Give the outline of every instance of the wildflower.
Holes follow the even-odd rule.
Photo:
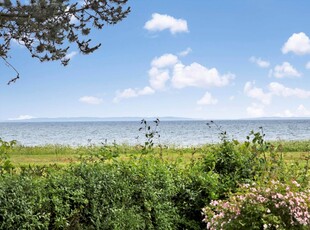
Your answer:
[[[260,215],[259,221],[264,221],[263,229],[268,229],[273,228],[277,229],[285,227],[285,229],[297,228],[306,226],[310,226],[310,215],[309,211],[310,203],[310,190],[304,190],[302,193],[289,190],[293,188],[286,184],[281,183],[277,181],[272,181],[272,184],[266,188],[257,186],[255,187],[251,187],[242,186],[243,191],[243,195],[233,195],[227,200],[212,201],[210,205],[214,206],[215,212],[204,212],[206,216],[204,220],[207,223],[208,229],[224,229],[228,223],[232,223],[237,229],[245,224],[248,226],[253,226],[253,223],[259,226],[261,222],[257,222],[255,223],[257,215]],[[273,214],[280,222],[276,225],[270,221],[270,215],[265,215],[271,213],[271,209]],[[251,210],[259,211],[255,213],[255,219],[252,218],[253,214]],[[292,181],[292,184],[298,187],[299,185],[296,181]],[[248,218],[249,224],[239,220],[243,220]]]
[[[295,180],[291,182],[298,187],[300,187],[300,184],[296,181]]]

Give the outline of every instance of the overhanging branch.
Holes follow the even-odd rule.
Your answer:
[[[19,75],[20,75],[16,68],[3,57],[0,57],[3,59],[7,66],[8,66],[13,69],[16,73],[16,77],[13,78],[6,84],[10,85],[11,83],[15,83],[17,79],[18,80],[19,79]]]

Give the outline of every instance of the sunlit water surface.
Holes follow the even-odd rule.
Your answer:
[[[107,122],[16,122],[0,123],[0,138],[7,140],[17,140],[21,145],[31,146],[51,144],[56,144],[76,146],[92,144],[111,143],[115,141],[118,144],[128,144],[133,145],[141,143],[145,141],[144,131],[138,131],[141,126],[139,121],[117,121],[113,122],[109,121]],[[207,126],[208,121],[164,121],[160,122],[158,129],[161,138],[154,139],[155,143],[180,146],[186,146],[201,145],[207,143],[214,143],[219,142],[219,133],[225,130],[232,139],[244,140],[251,130],[260,131],[259,127],[263,127],[263,131],[267,140],[301,140],[310,139],[310,120],[232,120],[230,121],[215,121],[216,125],[212,125],[211,129]],[[150,121],[149,123],[154,129],[154,123]]]

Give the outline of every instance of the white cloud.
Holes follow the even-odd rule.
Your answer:
[[[155,93],[155,92],[151,87],[147,86],[145,87],[141,90],[139,90],[137,94],[140,95],[150,95]]]
[[[310,52],[310,40],[308,36],[305,33],[301,32],[299,33],[294,33],[287,41],[284,45],[282,49],[282,52],[285,54],[289,52],[296,53],[294,54],[300,55],[309,54]]]
[[[138,96],[135,90],[131,88],[127,88],[129,89],[126,89],[120,92],[117,92],[117,96],[113,99],[113,102],[117,103],[118,102],[122,100],[122,99],[126,99],[136,97]]]
[[[16,118],[10,118],[7,120],[13,120],[11,121],[16,120],[27,120],[35,118],[37,118],[30,115],[21,115]]]
[[[103,101],[103,99],[101,98],[96,97],[92,96],[84,96],[80,98],[79,101],[83,103],[95,105],[101,104]]]
[[[307,61],[306,67],[305,65],[306,69],[310,69],[310,61],[308,63]]]
[[[168,15],[164,15],[156,13],[152,14],[152,19],[146,22],[144,26],[144,28],[150,31],[162,31],[168,29],[172,34],[184,32],[189,32],[187,24],[187,21],[183,19],[177,19],[173,17]]]
[[[117,103],[123,99],[141,96],[142,95],[149,95],[154,93],[158,90],[164,90],[168,81],[174,88],[197,87],[203,88],[212,87],[221,87],[227,85],[234,78],[233,74],[220,75],[216,68],[209,69],[195,62],[188,66],[184,65],[179,59],[176,55],[170,54],[165,54],[159,57],[155,57],[151,62],[151,66],[148,72],[149,78],[149,86],[146,86],[143,90],[129,88],[122,91],[116,91],[116,97],[112,100]],[[212,103],[215,103],[215,101],[212,97]],[[202,104],[202,98],[200,101]]]
[[[151,65],[153,67],[158,68],[162,68],[169,67],[175,65],[178,61],[178,57],[172,54],[165,54],[159,57],[156,57],[152,60]]]
[[[310,116],[310,110],[305,108],[305,106],[301,104],[301,105],[298,106],[297,110],[298,116]]]
[[[288,88],[281,84],[276,82],[273,82],[269,84],[268,88],[269,90],[273,95],[285,97],[290,97],[292,96],[300,98],[310,98],[310,91],[308,91],[298,88]]]
[[[206,92],[203,97],[199,100],[197,102],[198,105],[214,105],[218,103],[218,100],[212,96],[209,92]]]
[[[154,58],[151,63],[151,67],[148,73],[150,85],[153,89],[157,90],[161,90],[165,89],[167,83],[171,78],[171,85],[176,88],[193,87],[207,88],[208,87],[221,87],[227,85],[234,78],[233,74],[220,75],[216,68],[209,69],[204,66],[200,64],[195,62],[187,66],[182,63],[178,58],[178,57],[172,54],[165,54],[161,56]]]
[[[154,58],[151,63],[151,68],[148,73],[149,75],[149,79],[150,85],[153,89],[160,90],[164,89],[167,81],[170,79],[169,68],[174,66],[175,64],[179,62],[178,57],[172,54],[164,54],[163,56],[157,57]]]
[[[291,110],[287,109],[281,113],[276,114],[276,116],[285,117],[309,117],[310,115],[310,110],[306,109],[304,105],[302,105],[302,104],[298,106],[298,108],[293,110],[293,113]]]
[[[178,55],[182,57],[187,56],[191,51],[192,53],[192,50],[189,46],[187,49],[178,53]]]
[[[209,69],[195,62],[187,66],[181,63],[177,63],[174,67],[172,80],[172,85],[177,88],[182,88],[191,86],[204,88],[211,87],[221,87],[229,84],[230,80],[234,78],[233,74],[220,75],[216,68]]]
[[[153,67],[149,70],[149,80],[150,86],[154,89],[159,90],[163,90],[165,87],[166,83],[169,79],[170,78],[169,74],[169,70],[164,70]]]
[[[73,51],[69,53],[65,56],[65,59],[71,59],[79,53],[75,51]]]
[[[260,59],[262,58],[257,58],[253,56],[249,59],[250,61],[251,62],[257,64],[259,67],[264,68],[268,68],[270,66],[270,62]]]
[[[261,102],[266,105],[271,103],[272,98],[275,96],[284,97],[284,98],[289,97],[295,97],[304,99],[309,98],[310,98],[310,91],[308,91],[298,88],[290,88],[283,85],[277,82],[271,82],[267,87],[268,91],[265,91],[261,88],[259,88],[255,87],[255,83],[253,82],[247,82],[244,87],[244,92],[247,96],[255,99]]]
[[[263,91],[263,89],[255,87],[255,82],[247,82],[244,87],[244,91],[247,96],[258,100],[262,102],[264,104],[270,104],[272,96],[271,94]]]
[[[262,105],[258,105],[260,104],[253,103],[251,106],[247,107],[246,112],[247,110],[248,115],[250,115],[252,117],[261,117],[265,115],[264,106]]]
[[[117,103],[124,99],[132,98],[144,95],[150,95],[156,92],[151,88],[147,86],[140,90],[139,89],[135,89],[129,88],[122,91],[118,91],[116,96],[113,100],[114,103]]]
[[[270,71],[269,76],[273,76],[277,78],[292,77],[300,77],[301,75],[291,64],[287,62],[283,62],[282,65],[276,65],[274,69]]]

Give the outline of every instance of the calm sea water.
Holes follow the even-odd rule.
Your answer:
[[[140,122],[128,121],[118,121],[112,122],[27,122],[5,123],[0,123],[0,137],[5,140],[17,140],[21,145],[31,146],[51,144],[71,145],[72,146],[87,145],[91,143],[95,144],[115,142],[119,144],[128,144],[132,145],[141,143],[145,140],[143,131],[139,132]],[[310,139],[310,120],[233,120],[231,121],[215,121],[216,124],[232,138],[240,140],[244,140],[251,130],[258,131],[262,126],[267,140],[301,140]],[[219,136],[220,130],[214,126],[210,129],[207,125],[207,121],[161,121],[159,127],[160,138],[154,141],[157,143],[180,146],[186,146],[199,145],[207,143],[215,143],[219,141]],[[154,125],[150,121],[149,125]]]

